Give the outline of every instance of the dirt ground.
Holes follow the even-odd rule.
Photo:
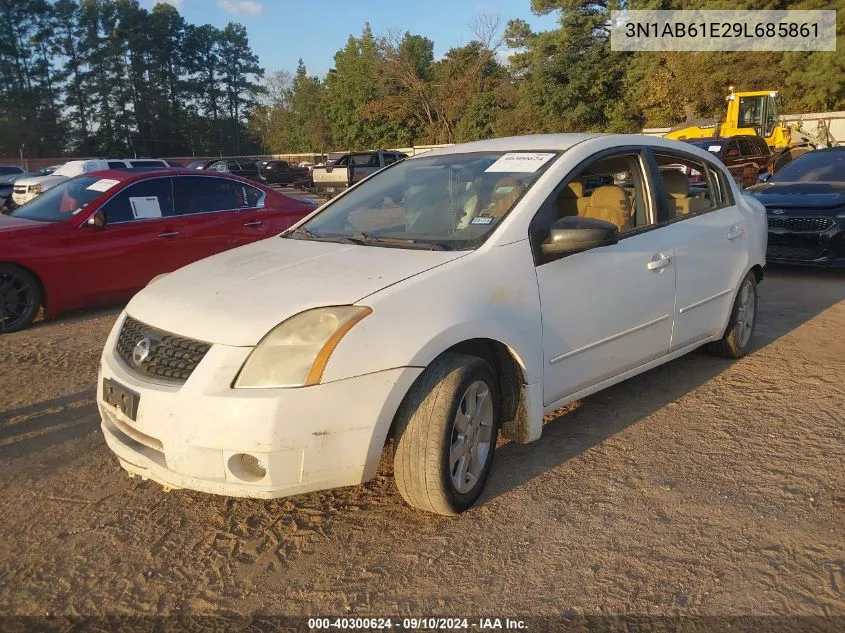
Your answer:
[[[845,616],[845,272],[773,269],[761,287],[755,352],[735,363],[697,352],[575,404],[549,420],[541,440],[530,445],[504,444],[497,453],[489,489],[478,508],[451,520],[405,508],[393,484],[387,458],[377,479],[366,485],[269,502],[229,499],[185,491],[164,492],[156,484],[128,478],[105,446],[93,398],[99,354],[119,310],[86,313],[0,338],[0,613],[30,615],[213,613],[400,616],[606,614],[692,615],[783,614]]]

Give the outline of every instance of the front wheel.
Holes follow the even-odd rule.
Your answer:
[[[0,264],[0,333],[14,332],[30,325],[37,314],[42,300],[39,284],[33,275],[24,269],[8,264]]]
[[[714,355],[737,359],[746,355],[750,349],[753,332],[756,325],[757,305],[757,281],[753,272],[749,272],[741,283],[733,305],[731,315],[724,336],[718,341],[713,342],[708,345],[708,351]]]
[[[430,365],[408,394],[398,413],[394,460],[394,476],[399,492],[410,506],[444,515],[453,515],[463,512],[474,504],[483,490],[492,464],[498,433],[498,390],[494,372],[485,361],[474,356],[446,354]]]

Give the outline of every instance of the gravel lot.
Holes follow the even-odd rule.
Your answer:
[[[845,615],[845,272],[773,269],[762,286],[755,353],[734,363],[698,352],[584,400],[550,417],[540,442],[501,445],[483,504],[454,520],[418,513],[404,506],[393,486],[388,458],[377,479],[364,486],[268,502],[220,498],[187,491],[163,492],[160,486],[127,477],[105,446],[93,398],[99,354],[119,310],[87,313],[0,337],[0,606],[4,614],[154,614],[226,612],[304,615],[401,615],[704,614],[782,614]]]

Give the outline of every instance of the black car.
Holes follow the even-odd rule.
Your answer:
[[[767,262],[836,267],[845,267],[845,146],[810,151],[787,164],[768,182],[752,187],[748,191],[766,207],[769,228]]]
[[[219,159],[213,162],[205,168],[208,171],[215,171],[228,173],[257,181],[261,181],[258,165],[254,160],[246,159],[234,159],[228,158],[226,159]]]
[[[310,186],[310,170],[306,167],[297,167],[284,160],[265,160],[258,163],[261,174],[266,184],[271,185],[280,185],[284,186],[293,185]]]
[[[199,170],[203,169],[220,159],[209,159],[205,158],[191,161],[186,166],[187,169],[195,169]]]

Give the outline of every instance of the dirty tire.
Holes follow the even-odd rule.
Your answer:
[[[26,270],[11,264],[0,264],[0,334],[17,331],[28,327],[32,322],[40,309],[43,299],[39,284],[36,278]]]
[[[475,356],[446,353],[429,366],[410,390],[398,411],[394,450],[394,476],[398,490],[407,503],[416,508],[444,515],[456,515],[471,507],[483,491],[492,463],[499,427],[498,410],[499,396],[494,372],[485,361]],[[453,433],[457,433],[457,416],[470,390],[476,388],[480,381],[486,388],[492,412],[492,425],[486,459],[475,459],[475,464],[483,464],[480,474],[471,489],[462,492],[457,489],[450,464],[450,454],[453,447]]]
[[[753,272],[749,272],[741,283],[733,304],[731,315],[724,336],[718,341],[708,343],[707,350],[714,355],[729,358],[737,359],[746,355],[750,349],[756,324],[757,310],[757,281]],[[743,306],[743,298],[746,291],[752,303]],[[746,328],[750,329],[746,337],[744,333]],[[748,322],[748,313],[750,309],[750,326]]]

